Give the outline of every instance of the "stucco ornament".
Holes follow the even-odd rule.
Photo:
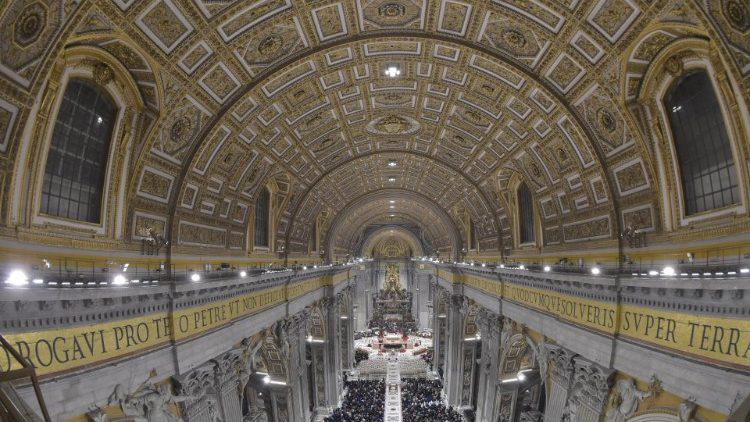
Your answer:
[[[658,389],[650,388],[646,391],[639,390],[632,379],[623,379],[616,382],[610,401],[610,408],[606,414],[606,422],[623,422],[634,415],[638,408],[642,400],[658,393]],[[651,384],[654,385],[653,379]]]
[[[690,397],[682,402],[680,403],[679,410],[679,414],[680,422],[690,422],[694,413],[696,409],[695,397]]]
[[[562,412],[562,416],[561,420],[564,422],[578,422],[578,414],[579,404],[577,398],[573,398],[568,401]]]
[[[145,422],[183,422],[182,418],[174,413],[171,405],[175,403],[184,402],[192,397],[186,396],[174,395],[170,386],[165,384],[156,386],[150,377],[133,392],[128,394],[122,385],[118,384],[108,400],[108,404],[113,405],[119,405],[124,414],[131,417],[136,421]]]

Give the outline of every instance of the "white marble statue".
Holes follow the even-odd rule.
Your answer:
[[[124,387],[118,384],[108,400],[108,404],[113,405],[119,405],[125,415],[131,417],[136,421],[151,422],[182,422],[182,418],[172,412],[172,404],[178,403],[190,399],[190,397],[174,395],[171,390],[170,386],[165,384],[157,386],[149,378],[132,393],[126,393]]]
[[[652,395],[652,391],[642,391],[637,389],[633,379],[620,379],[615,386],[615,392],[612,397],[610,409],[606,412],[606,422],[623,422],[634,415],[638,408],[642,400]]]

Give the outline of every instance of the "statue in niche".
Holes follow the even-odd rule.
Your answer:
[[[635,414],[642,400],[658,393],[653,387],[646,391],[639,390],[632,379],[620,379],[616,384],[610,399],[610,407],[606,414],[606,422],[623,422]]]
[[[152,377],[150,377],[132,393],[128,394],[122,385],[118,384],[108,400],[108,404],[113,405],[119,405],[124,414],[131,417],[136,421],[151,422],[182,422],[182,418],[174,413],[172,405],[193,398],[189,396],[173,395],[170,384],[155,385],[152,381]]]

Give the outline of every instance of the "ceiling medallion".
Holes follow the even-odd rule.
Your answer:
[[[395,18],[403,16],[406,14],[406,9],[404,5],[396,3],[390,3],[382,5],[378,8],[378,15],[385,18]]]
[[[265,56],[270,57],[274,57],[281,49],[283,45],[283,39],[279,35],[275,34],[271,34],[260,42],[257,48],[259,53]]]
[[[598,117],[598,121],[601,127],[611,133],[615,131],[617,127],[616,121],[612,114],[607,110],[602,108],[597,111]]]
[[[736,0],[730,0],[725,2],[724,3],[724,13],[727,19],[733,28],[741,32],[744,32],[750,29],[750,12],[745,4]]]
[[[507,44],[514,48],[520,49],[526,45],[526,39],[522,33],[514,29],[507,29],[502,34],[503,38]]]
[[[380,135],[406,135],[416,133],[420,128],[420,124],[414,118],[403,116],[399,116],[392,114],[387,116],[374,119],[367,126],[367,131],[373,134]]]
[[[47,9],[40,3],[32,3],[23,10],[20,15],[15,21],[14,25],[15,33],[15,41],[22,46],[27,46],[37,40],[45,26]]]

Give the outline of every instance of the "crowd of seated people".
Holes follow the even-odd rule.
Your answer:
[[[461,422],[462,418],[460,414],[451,407],[446,407],[441,398],[442,384],[440,380],[406,379],[402,386],[402,413],[404,422]]]
[[[384,417],[385,383],[381,380],[376,380],[372,381],[345,381],[347,391],[341,407],[336,409],[332,414],[324,419],[325,422],[383,422]]]

